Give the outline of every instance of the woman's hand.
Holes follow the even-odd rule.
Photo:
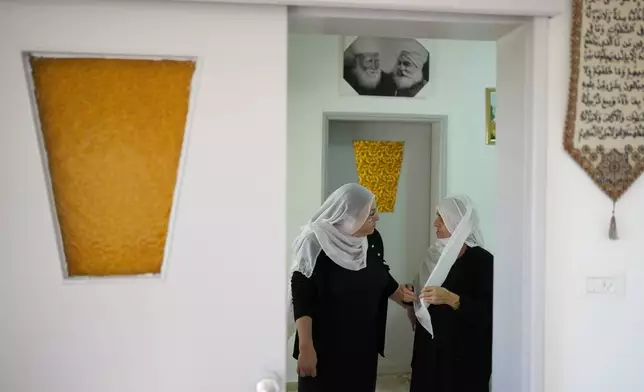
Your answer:
[[[442,287],[429,286],[431,287],[424,287],[420,295],[420,299],[424,300],[427,303],[433,305],[448,305],[455,309],[457,308],[460,300],[459,296]]]
[[[416,323],[416,317],[415,312],[413,307],[407,307],[406,311],[407,315],[412,327],[412,330],[415,331]]]
[[[415,295],[413,285],[409,284],[404,284],[406,285],[401,285],[398,290],[400,299],[402,303],[413,303],[413,302],[418,300],[418,297]]]
[[[297,372],[300,377],[317,377],[317,355],[315,349],[311,343],[311,345],[301,346],[299,355],[298,359]]]

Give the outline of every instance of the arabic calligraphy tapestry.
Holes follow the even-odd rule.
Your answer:
[[[613,214],[609,230],[609,238],[617,239],[615,216],[615,203],[639,177],[644,171],[644,0],[573,0],[573,16],[571,46],[571,71],[568,106],[564,136],[564,148],[613,202]]]

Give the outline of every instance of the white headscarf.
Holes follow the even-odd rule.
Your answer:
[[[436,244],[429,248],[427,258],[421,266],[415,287],[419,294],[423,287],[432,286],[442,286],[465,243],[470,247],[483,246],[484,242],[479,226],[478,216],[470,199],[465,196],[446,197],[437,207],[437,213],[441,216],[446,227],[451,234],[450,238],[438,239]],[[422,326],[433,336],[433,329],[430,316],[424,301],[417,301],[414,305],[416,316]]]
[[[322,250],[334,262],[345,269],[357,271],[366,267],[368,241],[366,236],[358,237],[352,235],[364,225],[374,205],[375,197],[373,193],[366,188],[356,183],[350,183],[342,186],[332,193],[302,229],[301,233],[295,240],[293,244],[294,253],[291,273],[298,271],[308,278],[312,275],[318,257]],[[289,280],[289,312],[292,312],[292,298]],[[289,336],[294,330],[291,324],[293,315],[289,315]]]
[[[308,278],[312,275],[317,258],[323,250],[330,259],[343,268],[356,271],[366,267],[366,257],[368,246],[366,237],[354,237],[354,233],[361,228],[368,218],[375,199],[374,194],[364,187],[356,183],[350,183],[342,186],[332,193],[304,227],[301,233],[293,243],[294,254],[293,271],[299,271]]]
[[[438,213],[442,218],[449,232],[453,234],[456,230],[459,224],[470,208],[471,212],[469,217],[470,227],[470,234],[464,242],[470,247],[484,246],[484,241],[482,233],[479,226],[479,217],[470,198],[466,196],[455,196],[445,198],[437,207]]]

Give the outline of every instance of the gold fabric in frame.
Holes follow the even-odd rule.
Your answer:
[[[394,141],[353,141],[359,182],[359,183],[372,191],[376,197],[379,212],[394,212],[396,200],[399,179],[403,158],[404,142]]]
[[[56,210],[69,276],[99,276],[153,274],[161,273],[167,234],[187,116],[191,83],[196,64],[192,61],[79,58],[55,58],[31,57],[29,61],[33,75],[34,89]]]

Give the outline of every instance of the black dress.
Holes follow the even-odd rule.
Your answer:
[[[322,252],[318,258],[312,276],[308,279],[300,273],[294,273],[291,281],[295,319],[305,316],[312,317],[312,337],[317,356],[317,377],[299,377],[298,384],[298,392],[374,392],[376,385],[378,354],[383,355],[384,349],[388,298],[398,289],[398,283],[389,273],[389,269],[383,258],[383,240],[377,231],[368,237],[369,247],[366,267],[359,271],[351,271],[339,266]],[[299,356],[299,340],[296,334],[293,356],[296,360]]]
[[[433,340],[429,333],[417,322],[414,343],[412,363],[412,375],[410,392],[488,392],[492,361],[493,259],[492,255],[481,247],[468,248],[462,256],[456,260],[442,287],[460,296],[460,308],[455,311],[449,305],[429,306],[435,336]]]

